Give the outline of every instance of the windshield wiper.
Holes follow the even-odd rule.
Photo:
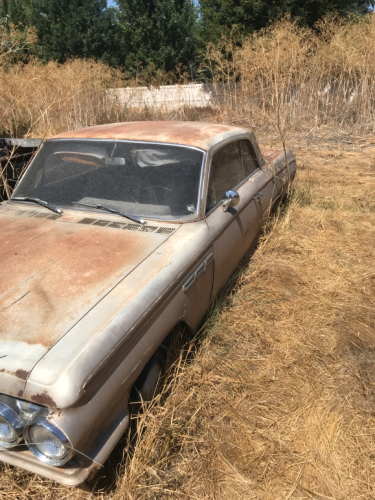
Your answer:
[[[63,214],[63,211],[55,206],[45,201],[32,197],[15,197],[10,199],[10,201],[27,201],[35,203],[49,209],[58,214],[61,215]]]
[[[74,204],[93,208],[100,209],[119,215],[132,221],[141,224],[145,224],[144,220],[135,216],[130,215],[117,210],[107,206],[99,204],[92,204],[77,202],[71,202]]]

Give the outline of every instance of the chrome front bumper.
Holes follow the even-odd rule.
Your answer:
[[[18,447],[17,450],[0,450],[0,460],[13,466],[17,466],[68,486],[77,486],[83,483],[89,476],[93,476],[103,465],[113,449],[123,435],[129,424],[130,417],[128,413],[115,427],[113,425],[106,429],[110,432],[104,432],[101,439],[96,440],[96,442],[93,453],[88,453],[93,459],[78,453],[65,465],[61,467],[55,467],[42,462],[24,445]]]

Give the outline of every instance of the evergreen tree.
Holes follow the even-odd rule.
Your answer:
[[[136,64],[141,63],[145,66],[152,63],[159,69],[167,71],[174,70],[176,65],[180,63],[185,65],[192,61],[194,56],[194,31],[196,19],[196,13],[192,0],[117,0],[119,8],[118,20],[121,31],[121,46],[123,54],[123,63],[127,69],[133,68]]]
[[[299,22],[304,25],[312,26],[327,13],[336,12],[341,16],[346,16],[352,13],[365,14],[375,5],[375,0],[277,0],[200,0],[200,17],[198,31],[198,37],[201,47],[205,47],[208,42],[217,42],[222,33],[227,33],[234,28],[240,37],[267,26],[271,20],[283,14],[290,13],[293,19],[299,17]]]
[[[42,61],[56,60],[61,63],[70,57],[89,58],[94,57],[112,65],[118,65],[120,58],[116,27],[115,12],[113,8],[107,9],[107,0],[2,0],[2,11],[7,14],[12,22],[16,24],[20,22],[25,26],[35,26],[38,38],[39,54]]]
[[[7,17],[15,26],[20,24],[25,25],[27,24],[25,17],[26,12],[25,11],[25,0],[0,0],[0,17],[3,18]]]

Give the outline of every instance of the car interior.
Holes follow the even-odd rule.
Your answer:
[[[55,151],[44,158],[44,166],[33,187],[32,192],[26,195],[39,198],[61,206],[74,204],[74,202],[106,205],[129,214],[140,215],[171,216],[175,217],[190,215],[196,213],[202,162],[202,155],[195,155],[191,158],[187,155],[173,155],[154,149],[143,148],[128,150],[124,156],[109,157],[105,149],[92,148],[88,151]]]

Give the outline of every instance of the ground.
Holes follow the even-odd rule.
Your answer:
[[[196,354],[175,368],[174,377],[168,379],[164,395],[134,423],[130,436],[122,441],[99,476],[84,490],[72,490],[16,469],[0,465],[0,498],[13,499],[162,499],[166,498],[209,499],[302,499],[369,500],[375,498],[375,219],[375,148],[371,140],[311,144],[295,140],[292,146],[297,158],[299,169],[289,201],[269,223],[267,230],[245,258],[219,298],[196,342],[186,347]]]

